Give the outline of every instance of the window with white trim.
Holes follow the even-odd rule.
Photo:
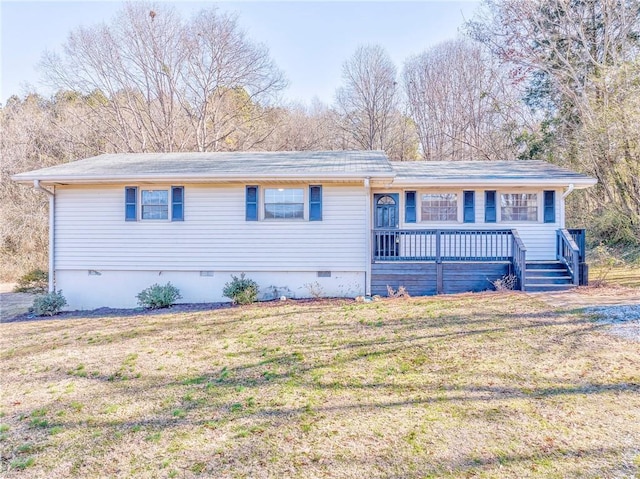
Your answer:
[[[135,186],[125,187],[125,221],[153,220],[161,220],[184,221],[184,186],[173,186],[164,188],[142,189]]]
[[[430,222],[443,221],[458,221],[458,198],[456,193],[426,193],[421,195],[421,220]]]
[[[264,193],[264,219],[271,219],[284,220],[293,219],[304,219],[305,194],[303,188],[265,188]]]
[[[501,193],[500,198],[501,203],[500,207],[501,219],[502,222],[509,221],[529,221],[533,222],[538,221],[538,195],[535,193]]]
[[[141,220],[168,220],[169,204],[169,190],[141,190]]]

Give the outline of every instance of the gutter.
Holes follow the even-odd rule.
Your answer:
[[[561,226],[560,224],[561,229],[565,229],[565,199],[573,192],[575,188],[573,183],[571,183],[561,197]]]
[[[366,236],[365,261],[365,296],[370,296],[371,294],[372,248],[372,240],[371,221],[373,212],[372,209],[370,178],[368,177],[364,179],[365,199],[365,210],[366,214],[365,223]]]
[[[597,180],[593,178],[511,178],[493,179],[489,180],[485,179],[461,178],[435,180],[437,179],[417,179],[397,178],[393,180],[393,187],[399,187],[412,188],[419,187],[428,188],[451,187],[483,187],[487,188],[504,187],[530,187],[534,186],[557,187],[562,187],[571,182],[570,188],[582,189],[590,187],[596,184]]]
[[[150,175],[112,175],[107,177],[92,175],[72,175],[64,176],[44,175],[39,177],[39,181],[49,184],[57,183],[68,184],[123,184],[129,182],[154,183],[167,182],[178,182],[204,184],[213,183],[241,183],[265,181],[308,181],[312,179],[316,181],[361,182],[365,177],[361,175],[349,173],[345,174],[317,174],[312,173],[278,174],[265,175],[235,174],[231,175],[219,174],[209,176],[195,175],[166,174]],[[37,180],[30,173],[12,175],[11,179],[19,183],[27,184]],[[392,171],[378,174],[369,174],[366,178],[373,180],[393,181],[395,176]]]
[[[44,192],[49,197],[49,247],[48,284],[49,292],[55,292],[55,266],[54,255],[55,250],[54,246],[55,236],[55,192],[45,188],[40,185],[40,180],[35,179],[33,182],[33,186],[36,191]]]
[[[572,183],[573,184],[569,184],[569,186],[567,190],[562,196],[563,201],[574,189],[574,184]]]

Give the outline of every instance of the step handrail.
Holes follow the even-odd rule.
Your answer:
[[[511,230],[512,236],[512,262],[514,269],[521,291],[525,291],[526,287],[526,253],[527,249],[518,232],[515,228]]]
[[[573,284],[578,287],[579,283],[579,273],[580,253],[580,249],[567,229],[562,228],[557,230],[557,237],[556,256],[558,260],[565,264],[571,276]]]

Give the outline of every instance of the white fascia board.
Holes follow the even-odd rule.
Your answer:
[[[595,178],[586,177],[584,178],[569,178],[565,179],[559,178],[537,179],[501,179],[487,180],[485,179],[475,180],[467,178],[462,181],[454,179],[441,180],[429,179],[394,179],[392,186],[405,188],[428,187],[448,187],[455,186],[456,188],[475,187],[493,188],[498,187],[540,187],[538,186],[563,188],[573,184],[576,189],[588,188],[598,183]]]
[[[143,183],[195,183],[199,184],[208,183],[241,183],[269,181],[291,181],[312,182],[325,181],[348,182],[361,182],[367,178],[392,182],[394,177],[387,174],[368,174],[364,175],[342,174],[329,174],[319,175],[297,174],[263,175],[256,176],[248,175],[243,176],[235,175],[197,176],[155,175],[116,175],[108,177],[88,176],[53,176],[41,175],[36,177],[26,174],[19,174],[11,177],[13,181],[24,184],[32,184],[35,179],[44,184],[117,184],[142,182]]]

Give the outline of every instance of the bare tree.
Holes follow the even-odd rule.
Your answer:
[[[640,199],[638,180],[640,176],[640,157],[637,150],[638,140],[637,128],[631,127],[640,112],[636,101],[638,62],[640,58],[640,0],[486,0],[484,13],[467,25],[468,33],[491,49],[502,62],[510,67],[512,76],[528,86],[528,105],[543,111],[549,133],[545,138],[533,137],[541,154],[598,178],[598,187],[589,190],[591,208],[601,211],[596,217],[602,219],[601,208],[608,207],[612,217],[621,216],[630,218],[640,233]]]
[[[0,157],[0,228],[0,279],[11,281],[30,270],[36,268],[46,269],[48,234],[48,203],[45,195],[11,181],[10,176],[16,173],[66,162],[96,154],[101,146],[102,136],[100,131],[95,131],[76,119],[84,113],[85,108],[78,95],[72,92],[58,93],[51,101],[30,93],[23,100],[12,96],[4,107],[0,107]],[[68,133],[73,131],[73,137]]]
[[[283,75],[273,62],[266,47],[250,42],[238,26],[236,16],[211,9],[199,13],[186,29],[185,46],[187,61],[180,77],[185,87],[185,95],[181,98],[196,136],[197,149],[201,151],[214,151],[226,149],[224,145],[231,135],[240,130],[246,132],[243,136],[248,143],[242,146],[246,150],[262,142],[271,131],[263,122],[269,110],[267,106],[276,98],[276,94],[286,86]]]
[[[340,126],[345,133],[345,140],[354,147],[372,150],[378,149],[386,151],[392,159],[407,159],[409,146],[408,136],[411,123],[405,121],[399,110],[399,93],[396,79],[397,69],[384,49],[376,44],[358,48],[351,58],[343,64],[343,86],[336,91],[336,105],[340,121]]]
[[[316,99],[310,106],[299,104],[291,104],[271,109],[269,121],[273,126],[274,132],[264,144],[266,150],[275,151],[290,150],[299,151],[336,150],[345,148],[340,129],[336,128],[338,122],[336,112]]]
[[[585,0],[581,1],[565,0],[485,0],[485,9],[476,20],[468,22],[466,26],[470,35],[488,47],[505,63],[512,67],[511,73],[514,78],[530,82],[531,92],[537,99],[553,102],[555,108],[562,108],[561,102],[578,109],[589,104],[591,94],[595,92],[604,102],[606,91],[601,90],[597,82],[606,67],[617,65],[637,57],[640,51],[640,2],[636,0]],[[579,113],[588,115],[590,108]]]
[[[241,129],[254,135],[251,123],[264,113],[258,102],[265,102],[285,86],[282,74],[271,60],[267,49],[248,40],[238,26],[234,16],[217,13],[216,9],[203,10],[187,23],[167,4],[127,3],[112,23],[76,29],[69,37],[62,56],[50,52],[44,55],[42,64],[46,77],[54,86],[88,95],[92,93],[102,95],[103,101],[87,103],[94,113],[91,119],[108,124],[114,148],[127,151],[226,150],[225,138]]]
[[[461,39],[440,44],[406,62],[403,74],[406,93],[411,116],[415,121],[424,157],[429,160],[468,160],[479,159],[486,160],[513,159],[516,155],[516,136],[519,132],[518,127],[522,120],[521,109],[514,91],[504,73],[481,47]]]

